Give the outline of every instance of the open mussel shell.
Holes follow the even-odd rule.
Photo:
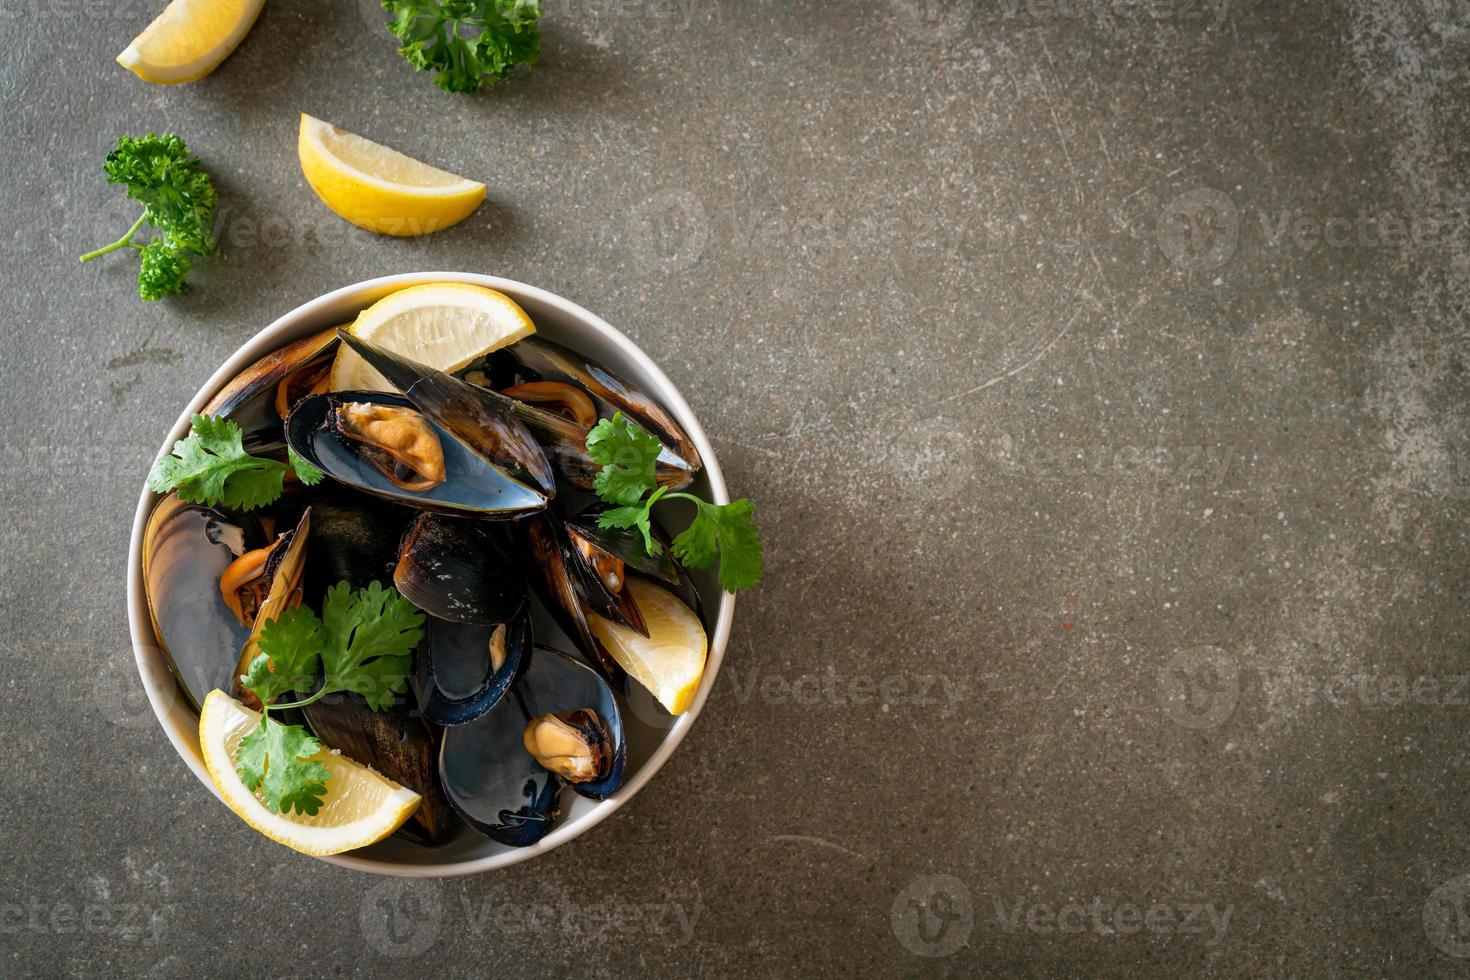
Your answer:
[[[537,441],[511,410],[506,399],[475,385],[392,352],[339,330],[340,339],[376,369],[437,427],[450,433],[460,443],[530,492],[539,493],[542,507],[555,493],[555,480],[553,470]]]
[[[602,468],[586,451],[586,442],[590,429],[562,416],[492,391],[485,391],[488,397],[499,400],[532,432],[550,460],[557,474],[569,484],[582,490],[593,491],[595,478]],[[655,482],[670,490],[678,490],[690,485],[697,470],[664,445],[655,463]]]
[[[523,338],[508,349],[523,368],[539,379],[574,382],[613,410],[620,411],[660,438],[692,473],[702,468],[702,461],[696,446],[667,410],[645,391],[599,364],[568,348],[539,336]]]
[[[593,635],[587,621],[588,610],[583,597],[585,587],[580,581],[579,561],[573,550],[566,530],[559,518],[549,512],[543,512],[521,523],[524,554],[535,571],[531,579],[533,587],[547,610],[588,661],[613,683],[621,685],[627,675]]]
[[[437,777],[439,744],[438,734],[401,699],[383,711],[373,711],[358,694],[339,693],[326,696],[302,709],[308,725],[321,742],[421,795],[422,802],[402,831],[420,842],[432,844],[442,841],[449,830],[452,814]]]
[[[307,507],[295,528],[283,533],[272,548],[264,569],[267,587],[266,598],[258,610],[252,623],[249,635],[239,654],[229,689],[232,695],[253,710],[260,710],[261,704],[254,692],[243,688],[240,676],[247,673],[251,662],[259,655],[258,638],[262,628],[288,610],[300,604],[303,598],[307,548],[310,532],[311,510]]]
[[[339,344],[335,329],[328,329],[273,351],[237,375],[203,408],[203,414],[231,419],[242,428],[244,449],[254,455],[275,455],[285,449],[283,425],[286,417],[297,402],[316,389],[325,390],[333,356]]]
[[[508,622],[489,626],[456,623],[430,618],[419,650],[414,688],[422,714],[429,722],[446,727],[467,724],[482,716],[500,701],[523,670],[528,660],[532,641],[529,606]]]
[[[419,412],[418,406],[402,395],[364,391],[312,395],[297,404],[287,423],[287,439],[294,450],[335,480],[351,488],[418,509],[478,518],[509,518],[544,508],[549,496],[502,469],[473,446],[458,439],[430,413],[422,415],[438,439],[444,462],[444,481],[424,490],[408,490],[392,479],[362,452],[359,445],[339,432],[334,420],[337,407],[346,404],[367,404]]]
[[[174,492],[161,499],[148,517],[143,544],[143,573],[154,630],[178,683],[197,710],[211,689],[229,689],[239,653],[251,633],[240,623],[224,600],[219,585],[221,575],[243,553],[265,543],[262,532],[251,517],[238,522],[207,506],[183,503]]]
[[[398,591],[421,609],[440,620],[486,626],[508,622],[524,608],[527,599],[524,579],[504,554],[492,524],[433,514],[419,514],[403,536],[393,579]]]
[[[618,706],[610,686],[585,664],[557,651],[538,646],[529,659],[524,675],[498,704],[476,721],[444,731],[439,764],[440,779],[451,805],[471,826],[493,840],[512,846],[531,845],[551,831],[560,809],[559,797],[565,785],[589,799],[603,800],[622,785],[626,760],[626,735]],[[541,765],[523,746],[527,723],[542,715],[574,712],[590,708],[596,715],[605,738],[606,756],[598,779],[570,784]]]

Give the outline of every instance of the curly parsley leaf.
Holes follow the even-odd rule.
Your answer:
[[[600,420],[586,436],[586,448],[590,457],[604,468],[594,477],[594,490],[604,500],[626,506],[636,505],[646,493],[656,487],[656,462],[663,448],[660,440],[618,412],[612,418]]]
[[[320,810],[325,794],[329,771],[323,763],[313,759],[321,750],[321,744],[301,726],[281,724],[264,715],[259,726],[240,740],[236,755],[236,772],[251,792],[259,792],[271,812],[285,814],[294,811],[313,816]]]
[[[80,257],[83,263],[120,249],[131,248],[140,252],[139,295],[150,301],[182,292],[192,264],[191,256],[210,256],[217,248],[213,227],[218,201],[212,179],[176,134],[157,136],[151,133],[143,137],[120,136],[116,148],[108,154],[103,167],[109,183],[125,185],[128,197],[144,205],[144,212],[121,239]],[[157,234],[147,242],[135,240],[144,223],[152,226]]]
[[[176,442],[172,452],[156,461],[148,477],[148,488],[160,494],[176,489],[183,502],[250,510],[271,503],[281,495],[286,465],[277,461],[251,456],[243,449],[243,433],[237,424],[226,418],[197,414],[191,418],[192,431],[189,436]]]
[[[141,264],[138,276],[138,288],[140,296],[146,301],[155,301],[166,295],[180,294],[184,291],[186,278],[193,262],[188,255],[163,239],[154,239],[146,244],[140,251]]]
[[[399,52],[417,70],[435,71],[434,83],[447,92],[469,93],[504,80],[517,65],[533,63],[539,55],[539,0],[382,0],[382,7],[393,16],[387,27],[401,43]]]

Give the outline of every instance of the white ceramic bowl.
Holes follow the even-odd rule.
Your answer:
[[[542,334],[594,358],[651,392],[676,418],[696,444],[705,464],[695,489],[718,504],[729,500],[717,458],[700,424],[677,389],[645,353],[605,321],[572,302],[538,288],[502,278],[466,273],[424,273],[382,277],[342,288],[300,306],[258,333],[213,374],[173,426],[160,450],[160,456],[188,431],[190,416],[204,406],[224,384],[257,359],[284,344],[354,318],[359,311],[397,289],[424,282],[451,281],[477,284],[509,294],[528,312]],[[393,838],[357,852],[323,859],[342,866],[381,874],[434,877],[479,873],[511,865],[549,851],[593,828],[634,796],[670,757],[699,715],[721,664],[733,622],[734,597],[718,589],[708,575],[696,578],[704,603],[710,646],[703,682],[690,710],[676,719],[667,718],[645,695],[630,697],[624,715],[629,734],[627,779],[621,789],[609,799],[597,803],[566,792],[568,802],[555,829],[537,844],[522,848],[504,847],[467,830],[448,845],[428,850]],[[128,593],[130,628],[137,666],[153,709],[174,747],[206,788],[213,792],[197,742],[197,715],[176,686],[153,631],[142,578],[141,549],[146,519],[158,498],[144,489],[139,499],[129,550]],[[552,630],[548,621],[536,620],[538,643]],[[199,805],[222,805],[207,802],[202,793]]]

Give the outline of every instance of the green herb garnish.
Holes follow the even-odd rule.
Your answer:
[[[382,7],[393,16],[387,27],[402,44],[398,52],[418,70],[437,71],[434,81],[443,91],[466,93],[500,82],[519,64],[534,62],[539,54],[539,0],[382,0]]]
[[[170,455],[163,456],[154,465],[146,482],[156,494],[176,490],[183,502],[247,510],[273,503],[281,495],[285,473],[292,469],[303,484],[313,486],[324,477],[322,471],[292,451],[288,452],[289,464],[248,454],[243,447],[243,432],[237,424],[225,418],[196,414],[192,418],[190,435],[176,443]]]
[[[151,134],[141,138],[121,136],[116,147],[107,157],[104,166],[108,183],[127,185],[127,195],[144,206],[144,212],[120,240],[81,256],[82,263],[123,248],[133,248],[141,254],[137,289],[143,299],[151,301],[182,292],[194,258],[212,255],[216,246],[213,225],[218,200],[211,178],[177,135],[158,136]],[[134,240],[145,224],[153,226],[155,235],[145,242]]]
[[[694,495],[656,486],[655,461],[662,446],[658,439],[618,412],[612,419],[601,420],[586,437],[587,453],[603,467],[593,484],[601,499],[616,505],[599,516],[599,525],[608,528],[640,530],[648,554],[657,555],[662,549],[652,535],[651,510],[661,500],[683,499],[696,504],[696,515],[690,527],[673,539],[671,551],[686,566],[703,570],[719,562],[718,579],[722,587],[731,592],[756,586],[763,576],[763,546],[753,518],[754,504],[744,498],[725,505],[711,504]]]
[[[412,653],[423,635],[424,614],[394,589],[375,583],[354,592],[345,580],[329,588],[321,616],[302,605],[263,625],[256,640],[261,651],[240,681],[260,699],[264,708],[260,725],[240,741],[236,771],[251,792],[259,792],[271,812],[316,815],[326,794],[327,768],[320,761],[311,761],[322,747],[303,727],[275,722],[270,713],[305,707],[329,694],[351,692],[361,695],[375,712],[386,709],[407,689]],[[320,686],[304,700],[283,704],[269,703],[287,692],[310,688],[319,672],[323,676]]]

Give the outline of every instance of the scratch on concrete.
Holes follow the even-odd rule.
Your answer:
[[[823,838],[803,835],[776,835],[771,838],[772,842],[789,843],[796,843],[835,850],[865,863],[869,860],[865,855]]]

